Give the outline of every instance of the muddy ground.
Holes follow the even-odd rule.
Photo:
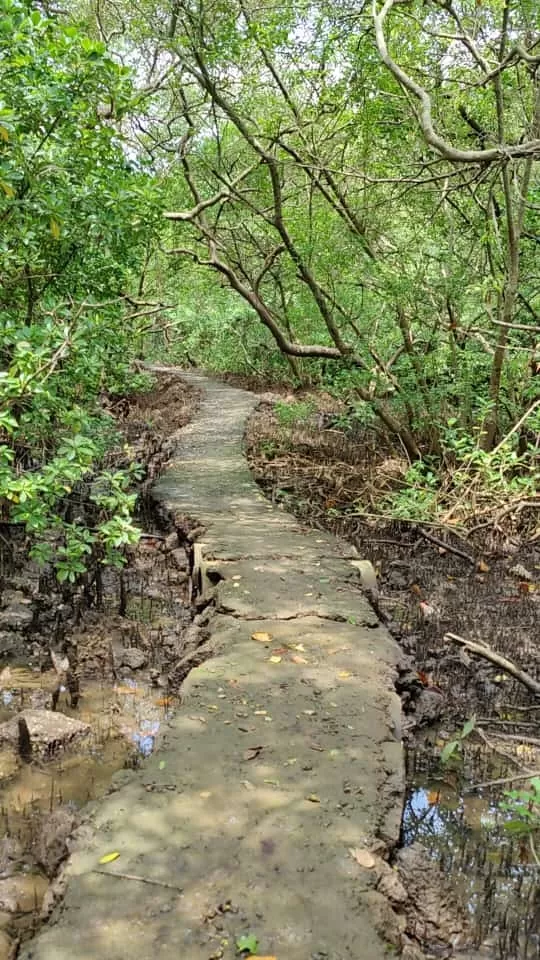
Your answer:
[[[138,519],[144,532],[138,545],[128,550],[126,567],[121,571],[109,567],[97,579],[93,571],[75,587],[58,586],[51,571],[41,569],[27,559],[27,544],[19,530],[6,526],[1,530],[0,623],[0,835],[0,960],[15,956],[21,941],[27,939],[49,913],[62,888],[57,876],[85,802],[105,795],[117,770],[138,766],[152,751],[174,708],[178,691],[168,684],[168,673],[190,644],[197,644],[202,629],[193,626],[188,550],[168,517],[151,508],[148,492],[169,459],[178,432],[189,420],[198,403],[198,395],[175,377],[160,376],[150,393],[104,403],[121,429],[121,443],[108,454],[107,465],[118,468],[127,462],[140,462],[144,475],[139,485]],[[84,491],[77,491],[78,498],[84,508]]]

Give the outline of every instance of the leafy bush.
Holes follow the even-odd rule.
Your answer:
[[[0,273],[0,521],[24,525],[33,543],[33,556],[43,562],[54,560],[59,579],[73,581],[86,568],[90,555],[104,562],[117,562],[125,545],[138,537],[131,518],[135,498],[127,490],[133,475],[99,473],[99,464],[117,436],[110,419],[99,410],[102,392],[122,392],[144,384],[129,368],[137,343],[136,311],[128,294],[158,214],[155,191],[147,174],[129,165],[118,133],[104,115],[113,108],[118,116],[127,110],[133,93],[129,71],[109,58],[103,44],[82,35],[77,28],[47,18],[17,0],[0,0],[0,59],[2,63],[2,88],[0,92]],[[101,492],[82,507],[90,481],[96,481]]]

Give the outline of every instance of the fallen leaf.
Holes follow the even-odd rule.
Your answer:
[[[251,790],[255,789],[253,785],[250,781],[246,780],[239,781],[247,790]]]
[[[320,752],[324,752],[324,748],[319,744],[314,742],[309,744],[310,748],[311,749]]]
[[[254,956],[257,952],[259,944],[257,937],[251,933],[247,935],[244,935],[238,938],[236,942],[236,948],[238,953],[246,952]]]
[[[309,794],[311,795],[307,795],[305,799],[308,801],[313,803],[317,803],[317,804],[321,802],[319,797],[315,794]]]
[[[254,759],[259,756],[259,755],[263,749],[263,745],[259,745],[248,749],[244,753],[242,757],[243,761],[249,761]]]
[[[272,635],[267,632],[254,632],[251,636],[252,640],[265,643],[270,643],[272,639]]]
[[[199,795],[202,798],[208,798],[212,795],[210,791],[201,791]]]
[[[338,678],[341,679],[346,679],[351,677],[351,672],[346,670],[343,670],[338,673]]]
[[[165,760],[161,760],[159,764],[159,769],[161,770],[165,769],[166,765],[166,761]]]
[[[487,573],[491,570],[489,566],[484,560],[480,560],[477,566],[478,566],[478,570],[482,573]]]
[[[120,853],[116,851],[103,855],[99,860],[99,864],[106,864],[110,863],[114,861],[120,857]]]
[[[301,643],[299,644],[294,645],[294,649],[300,652],[305,652],[305,648],[303,644]]]
[[[375,865],[376,861],[374,856],[369,851],[364,848],[349,848],[349,852],[353,859],[362,867],[366,869],[372,869]]]
[[[241,575],[234,575],[231,579],[234,581],[238,581],[242,579]]]
[[[428,792],[427,798],[429,806],[433,806],[438,804],[440,800],[440,795],[441,797],[440,791],[436,790],[432,790]]]
[[[264,716],[268,713],[266,712],[268,711],[260,709],[254,711],[254,715],[259,716]]]
[[[268,658],[268,662],[276,664],[280,663],[282,661],[282,657],[280,656],[270,656],[272,657]]]
[[[301,656],[296,655],[292,655],[290,659],[293,663],[298,664],[307,664],[308,660],[305,658]]]

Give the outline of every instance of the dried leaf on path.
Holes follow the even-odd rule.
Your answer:
[[[252,640],[264,643],[270,643],[272,640],[272,635],[267,632],[254,632],[251,636]]]
[[[242,759],[244,761],[249,761],[254,759],[259,756],[263,749],[263,745],[258,745],[247,749],[244,753]]]
[[[364,848],[349,848],[349,852],[353,859],[362,867],[366,869],[372,869],[376,863],[375,857],[370,852],[370,851]]]
[[[99,864],[106,864],[110,863],[114,861],[120,857],[120,853],[118,851],[114,851],[106,854],[102,856],[99,860]]]
[[[280,656],[272,656],[268,658],[268,662],[275,664],[278,664],[282,662],[282,657]]]

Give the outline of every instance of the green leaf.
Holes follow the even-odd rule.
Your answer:
[[[440,760],[443,765],[447,763],[459,747],[459,740],[454,740],[447,743],[443,749],[440,756]]]
[[[259,945],[257,937],[251,933],[246,935],[243,935],[236,940],[236,948],[238,953],[246,952],[252,955],[256,955]]]
[[[465,738],[470,735],[475,728],[476,724],[476,716],[472,715],[470,719],[466,721],[462,729],[461,734],[461,739]]]
[[[104,855],[99,859],[99,863],[103,865],[110,863],[114,861],[120,857],[120,853],[118,851],[114,851]]]

